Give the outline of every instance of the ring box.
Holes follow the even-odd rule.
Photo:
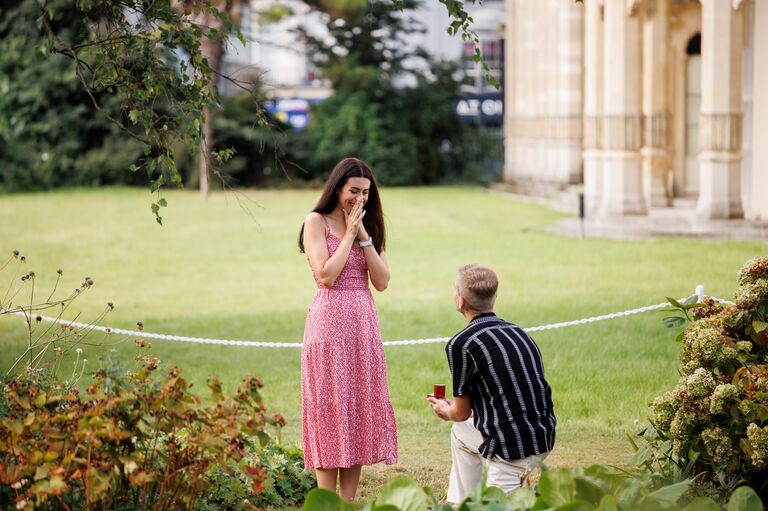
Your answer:
[[[445,399],[445,384],[435,384],[433,389],[433,393],[432,394],[428,394],[427,397],[433,397],[437,399]]]

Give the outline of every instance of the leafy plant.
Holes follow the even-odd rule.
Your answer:
[[[304,469],[303,451],[295,447],[287,447],[271,440],[266,446],[254,452],[249,452],[244,458],[237,462],[230,460],[227,467],[216,466],[208,476],[211,483],[208,493],[194,508],[199,511],[217,511],[223,509],[243,509],[271,507],[277,508],[298,507],[302,505],[308,492],[317,486],[314,471]],[[248,467],[259,467],[263,472],[263,476],[259,483],[261,488],[254,488],[248,471],[254,469]]]
[[[335,94],[312,108],[312,123],[297,137],[297,158],[308,172],[307,178],[324,178],[339,159],[352,155],[361,157],[372,166],[380,182],[387,185],[414,185],[474,179],[477,170],[472,163],[481,161],[486,149],[473,127],[463,124],[456,115],[454,103],[459,94],[458,69],[454,63],[438,62],[422,50],[409,50],[408,35],[424,30],[412,11],[401,12],[390,0],[376,0],[365,4],[349,3],[346,9],[320,2],[317,7],[326,11],[328,37],[318,37],[304,30],[301,34],[315,64],[332,83]],[[399,8],[412,9],[418,7],[417,0],[400,1]],[[396,80],[409,80],[407,87],[396,84]]]
[[[415,511],[429,509],[436,511],[471,511],[478,510],[499,511],[503,510],[520,511],[718,511],[722,509],[718,503],[708,497],[700,497],[688,502],[682,502],[690,484],[690,480],[662,486],[656,485],[650,473],[644,470],[625,471],[600,465],[594,465],[586,469],[581,468],[549,470],[545,468],[537,485],[532,488],[521,488],[508,495],[498,488],[481,485],[474,492],[455,508],[446,503],[442,503],[426,488],[407,478],[398,478],[390,482],[375,500],[364,505],[363,511]],[[317,488],[308,494],[304,507],[305,511],[352,511],[355,507],[343,501],[336,493]],[[760,499],[750,487],[740,487],[729,498],[727,511],[762,511],[763,507]]]
[[[764,498],[768,492],[768,331],[768,257],[757,257],[747,262],[740,270],[734,305],[726,305],[708,297],[694,308],[691,304],[676,304],[676,308],[684,313],[687,326],[682,334],[680,358],[682,375],[675,388],[656,398],[652,405],[651,427],[642,432],[650,446],[642,451],[643,462],[656,467],[672,464],[697,476],[697,480],[728,491],[744,482],[754,487]]]
[[[136,368],[128,370],[118,363],[102,359],[100,369],[87,376],[84,390],[77,382],[84,377],[86,360],[80,360],[81,346],[93,328],[93,322],[76,328],[65,321],[45,327],[40,313],[53,308],[60,320],[78,296],[94,285],[88,277],[74,292],[56,299],[56,292],[63,273],[59,269],[56,282],[45,300],[36,300],[35,272],[25,271],[26,258],[16,250],[0,270],[12,269],[14,274],[0,304],[0,315],[20,314],[27,320],[28,348],[0,382],[0,499],[20,510],[44,509],[135,510],[192,508],[206,496],[214,481],[212,471],[221,469],[242,487],[235,488],[251,497],[260,493],[268,482],[279,487],[273,494],[295,500],[309,480],[295,481],[297,452],[291,451],[284,464],[274,458],[287,451],[261,450],[270,440],[266,427],[280,428],[286,423],[281,414],[268,415],[260,393],[261,379],[246,375],[233,396],[225,396],[220,381],[212,375],[207,382],[212,392],[212,403],[204,406],[176,366],[160,372],[161,361],[143,351],[149,346],[140,338],[133,339],[139,351]],[[64,355],[74,353],[76,359],[71,377],[58,375]],[[259,464],[270,462],[269,471]],[[294,483],[302,487],[292,493]]]

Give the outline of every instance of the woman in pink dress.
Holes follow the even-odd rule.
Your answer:
[[[350,502],[354,500],[362,467],[383,461],[390,465],[397,462],[396,424],[388,389],[385,358],[377,315],[369,287],[369,281],[378,292],[386,289],[390,276],[385,253],[385,231],[382,208],[375,179],[369,167],[360,159],[348,158],[338,163],[327,180],[323,193],[315,208],[305,219],[299,238],[299,247],[306,255],[318,288],[307,315],[302,351],[302,414],[305,467],[315,469],[319,487],[335,491],[338,481],[340,496]]]

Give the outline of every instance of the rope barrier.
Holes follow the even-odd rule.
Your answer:
[[[46,322],[57,323],[77,328],[85,328],[110,334],[134,336],[144,339],[152,339],[203,344],[254,347],[281,348],[300,348],[303,343],[288,342],[254,341],[191,337],[107,327],[46,316],[35,316]],[[593,323],[662,309],[669,306],[669,301],[619,312],[569,321],[524,328],[528,332],[544,331]],[[406,340],[390,341],[383,342],[383,346],[397,346],[442,343],[449,341],[451,337],[438,337]],[[682,302],[696,296],[699,302],[703,300],[704,295],[703,286],[697,286],[695,295],[678,300]],[[732,302],[718,298],[713,298],[724,304],[732,305]],[[26,317],[27,313],[19,311],[12,314]]]

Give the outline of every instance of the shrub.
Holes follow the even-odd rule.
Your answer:
[[[237,463],[230,461],[227,467],[216,466],[209,476],[211,483],[208,494],[194,509],[201,511],[217,511],[222,509],[257,508],[271,507],[275,508],[300,507],[309,491],[316,487],[315,473],[304,468],[303,452],[299,448],[283,446],[271,440],[263,449],[250,453]],[[251,478],[247,472],[249,466],[264,469],[260,492],[254,492],[249,483]]]
[[[105,362],[91,377],[84,390],[76,386],[84,373],[86,361],[80,359],[81,349],[77,347],[92,330],[92,324],[80,328],[64,322],[56,327],[41,327],[42,311],[53,309],[60,315],[94,283],[88,276],[74,292],[62,298],[54,298],[63,271],[59,270],[55,286],[44,302],[35,300],[35,272],[22,271],[27,259],[16,250],[0,271],[14,263],[19,266],[0,304],[0,315],[19,314],[25,316],[29,341],[27,349],[0,382],[0,503],[10,503],[17,509],[86,509],[91,510],[212,509],[203,505],[223,493],[217,483],[224,477],[238,500],[219,499],[216,509],[249,509],[256,502],[300,502],[301,496],[314,482],[297,464],[302,452],[273,446],[263,449],[271,439],[265,430],[269,426],[280,428],[286,423],[282,415],[268,416],[260,394],[261,379],[247,375],[232,396],[225,396],[220,380],[212,376],[207,381],[212,393],[212,403],[204,406],[174,365],[161,372],[161,361],[143,351],[149,345],[140,338],[133,339],[140,352],[135,370],[125,370],[119,363]],[[58,370],[66,353],[77,354],[71,378],[59,378]],[[29,296],[14,302],[27,285]],[[105,313],[115,308],[110,302]]]
[[[363,510],[412,511],[427,509],[438,511],[502,510],[517,511],[540,510],[599,511],[720,511],[721,507],[712,499],[702,497],[683,503],[683,497],[692,481],[686,480],[671,485],[657,486],[649,472],[642,470],[626,471],[599,465],[594,465],[586,469],[578,467],[571,469],[544,470],[536,487],[518,489],[508,495],[498,488],[480,485],[476,491],[455,508],[446,503],[440,503],[427,488],[423,488],[409,478],[398,478],[389,483],[375,500],[366,504]],[[336,494],[327,490],[317,489],[308,494],[304,510],[309,511],[353,511],[355,507],[346,503]],[[728,503],[727,511],[763,511],[762,503],[751,487],[742,487],[735,491]]]
[[[673,304],[680,310],[694,312],[681,337],[682,343],[680,358],[682,374],[675,388],[656,398],[652,405],[652,427],[640,433],[651,443],[642,454],[644,463],[657,468],[670,463],[680,467],[687,466],[701,480],[726,490],[744,482],[754,487],[763,498],[768,494],[767,476],[768,448],[768,258],[758,257],[747,262],[740,270],[734,305],[727,305],[710,298],[697,305]]]
[[[267,416],[259,393],[262,383],[258,378],[246,377],[233,397],[225,397],[221,391],[221,383],[214,378],[208,380],[215,399],[213,405],[201,406],[200,399],[190,393],[189,385],[175,366],[158,376],[159,359],[145,354],[137,371],[124,371],[118,365],[102,369],[94,375],[94,382],[82,391],[54,383],[49,390],[37,384],[34,378],[13,379],[5,385],[3,398],[6,415],[0,419],[0,482],[14,489],[16,506],[20,509],[83,506],[92,509],[158,509],[189,508],[208,490],[210,483],[206,475],[211,467],[243,459],[248,448],[256,441],[266,444],[265,425],[277,423],[275,419]],[[260,491],[265,475],[262,467],[246,466],[245,471],[252,481],[254,493]]]

